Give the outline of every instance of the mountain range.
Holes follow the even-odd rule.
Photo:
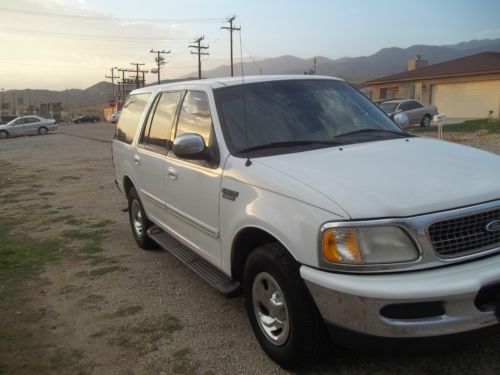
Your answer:
[[[434,46],[428,45],[416,45],[406,48],[391,47],[382,49],[374,54],[369,56],[353,57],[346,57],[334,60],[321,56],[317,56],[317,63],[316,74],[321,75],[334,76],[348,80],[355,83],[360,83],[366,80],[407,70],[407,61],[417,55],[427,60],[429,64],[433,64],[478,53],[488,51],[500,52],[500,39],[485,39],[458,43],[453,45]],[[313,69],[313,58],[305,59],[287,55],[253,62],[243,62],[244,75],[257,74],[283,74],[302,74]],[[203,72],[205,78],[213,78],[226,76],[230,73],[229,65],[225,65]],[[241,63],[237,63],[233,69],[238,75],[241,71]]]
[[[474,40],[451,45],[434,46],[430,45],[416,45],[406,48],[391,47],[382,49],[371,56],[351,57],[346,57],[335,60],[320,56],[316,57],[317,61],[316,74],[321,75],[334,76],[348,80],[354,83],[361,83],[366,80],[407,70],[407,61],[417,55],[427,60],[429,64],[433,64],[478,53],[488,51],[500,52],[500,39],[484,39],[482,40]],[[46,102],[60,102],[64,104],[68,103],[70,107],[81,107],[101,105],[107,102],[111,95],[112,86],[110,82],[102,81],[84,90],[74,89],[59,91],[24,89],[26,90],[5,90],[5,102],[10,102],[14,92],[17,97],[23,97],[24,106]],[[243,63],[243,70],[245,75],[261,74],[302,74],[313,69],[313,58],[304,59],[289,55]],[[214,69],[202,72],[205,78],[213,78],[229,76],[229,65],[222,65]],[[234,69],[238,76],[241,71],[241,63],[236,63]],[[181,78],[188,79],[197,75],[193,73]],[[172,82],[167,80],[161,83]]]

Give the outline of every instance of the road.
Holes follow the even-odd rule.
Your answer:
[[[10,139],[0,142],[0,162],[8,167],[3,170],[3,180],[9,182],[1,190],[2,208],[0,221],[15,223],[12,240],[22,238],[44,244],[49,240],[57,240],[61,247],[59,256],[22,281],[15,294],[0,301],[0,373],[137,374],[277,374],[286,373],[267,358],[258,345],[249,326],[241,297],[227,299],[207,285],[174,257],[163,251],[143,251],[136,246],[130,231],[127,214],[121,211],[126,202],[114,187],[110,149],[113,127],[102,124],[61,126],[57,134]],[[446,354],[438,354],[438,347],[429,347],[430,354],[401,356],[369,354],[335,347],[330,358],[310,369],[308,373],[344,373],[348,374],[397,373],[413,374],[432,373],[472,373],[491,374],[500,372],[500,336],[493,336],[464,349]]]

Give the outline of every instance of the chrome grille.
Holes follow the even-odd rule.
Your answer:
[[[438,222],[431,225],[428,231],[435,250],[441,257],[455,257],[471,253],[492,247],[496,244],[500,246],[500,231],[490,232],[486,230],[486,226],[491,222],[495,220],[500,220],[500,209],[489,211],[457,218]]]

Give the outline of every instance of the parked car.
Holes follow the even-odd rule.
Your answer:
[[[79,124],[82,123],[96,123],[102,120],[101,119],[99,116],[91,115],[83,115],[73,120],[73,123]]]
[[[328,331],[337,342],[361,346],[368,341],[383,343],[395,338],[405,342],[427,339],[433,349],[436,340],[455,340],[458,333],[482,334],[485,329],[499,327],[500,287],[500,156],[449,142],[414,136],[401,129],[363,95],[344,81],[324,76],[247,76],[244,81],[233,78],[173,83],[134,90],[126,100],[113,142],[113,155],[116,187],[126,196],[132,233],[139,247],[145,250],[158,245],[172,253],[215,288],[228,296],[243,291],[247,313],[256,338],[266,353],[284,368],[297,368],[313,362],[328,346]]]
[[[0,117],[0,124],[5,124],[17,118],[19,116],[15,115],[3,115],[1,116]]]
[[[430,127],[434,115],[439,114],[436,105],[425,105],[416,100],[397,99],[399,100],[391,100],[383,101],[379,104],[380,108],[390,116],[392,116],[399,112],[405,112],[409,119],[409,125],[419,125],[423,127]]]
[[[116,112],[115,112],[109,116],[108,115],[107,121],[111,123],[116,124],[118,122],[120,115],[120,113],[122,112],[118,111]]]
[[[8,137],[14,136],[29,135],[36,135],[34,134],[44,135],[51,131],[57,130],[57,126],[54,119],[46,119],[42,117],[34,116],[22,116],[24,117],[19,117],[4,125],[0,125],[0,139],[4,139]]]

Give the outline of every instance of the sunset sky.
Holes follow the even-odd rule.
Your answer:
[[[205,35],[211,56],[204,57],[204,69],[228,63],[229,37],[227,30],[220,30],[226,16],[237,15],[236,25],[242,27],[243,55],[248,58],[274,57],[287,54],[307,58],[318,55],[334,58],[369,55],[384,47],[407,47],[414,44],[444,45],[475,39],[500,38],[500,0],[468,1],[433,1],[423,0],[416,2],[386,1],[326,1],[314,0],[302,1],[228,0],[139,1],[117,0],[0,0],[0,87],[7,89],[40,88],[61,90],[67,88],[85,88],[103,79],[112,66],[129,67],[129,62],[145,62],[148,69],[154,65],[153,55],[149,53],[150,48],[172,50],[163,74],[170,78],[178,77],[196,71],[196,58],[189,53],[188,45],[196,36]],[[235,34],[235,53],[239,59],[239,35]],[[153,81],[155,76],[147,75],[147,81]]]

